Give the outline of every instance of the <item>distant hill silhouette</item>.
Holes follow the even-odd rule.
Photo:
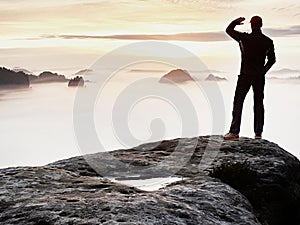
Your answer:
[[[94,71],[91,69],[84,69],[82,70],[81,70],[75,73],[75,75],[88,75]]]
[[[164,75],[160,80],[161,83],[169,83],[171,81],[177,83],[181,83],[189,81],[194,81],[194,80],[189,73],[185,70],[180,69],[176,69],[174,70],[173,70]]]
[[[267,79],[272,80],[280,80],[291,81],[295,80],[295,81],[300,79],[300,70],[285,68],[282,69],[273,71],[270,72],[270,75],[266,77]]]
[[[210,75],[204,80],[209,81],[227,81],[227,79],[222,77],[216,76],[212,74],[208,74]]]
[[[30,71],[26,69],[18,67],[14,67],[12,70],[15,72],[23,72],[28,75],[33,75],[33,72]]]
[[[29,79],[27,75],[23,72],[22,71],[18,72],[13,71],[3,67],[0,67],[0,88],[28,88],[29,86]]]
[[[63,75],[58,74],[47,71],[41,73],[37,76],[32,74],[31,72],[27,70],[22,68],[16,67],[12,70],[4,67],[0,67],[0,88],[14,88],[25,87],[29,87],[31,83],[38,83],[59,82],[68,82],[69,80]]]
[[[84,82],[83,77],[77,76],[73,78],[69,81],[68,86],[69,87],[80,87],[84,86]]]
[[[279,70],[273,71],[272,70],[271,74],[277,74],[275,75],[286,74],[300,74],[300,70],[288,69],[289,68],[284,68]]]
[[[31,84],[32,83],[38,83],[55,82],[68,82],[69,80],[64,75],[60,75],[56,73],[53,73],[49,71],[46,71],[41,73],[37,76],[33,75],[28,75]]]

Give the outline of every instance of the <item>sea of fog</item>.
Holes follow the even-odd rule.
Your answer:
[[[206,81],[200,76],[193,82],[188,82],[180,85],[159,83],[159,78],[165,73],[161,71],[131,71],[125,70],[116,74],[109,80],[98,80],[96,74],[86,75],[85,79],[89,80],[82,89],[68,88],[66,83],[33,84],[29,89],[0,90],[0,149],[1,153],[0,168],[15,166],[35,166],[44,165],[62,159],[89,153],[132,147],[146,142],[179,137],[216,134],[222,135],[229,130],[231,118],[232,103],[237,77],[226,74],[217,74],[227,77],[228,81],[216,82]],[[265,128],[263,136],[267,140],[275,142],[288,151],[300,158],[299,126],[300,104],[299,83],[291,80],[276,80],[270,79],[266,81],[265,96]],[[251,90],[245,99],[241,131],[240,136],[253,137],[253,95]],[[100,148],[92,144],[98,142],[102,144]],[[217,124],[214,122],[221,118]],[[94,135],[91,131],[95,131]]]

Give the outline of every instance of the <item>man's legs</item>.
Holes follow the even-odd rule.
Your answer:
[[[235,92],[233,107],[232,116],[232,121],[231,125],[230,130],[229,132],[235,134],[239,134],[240,130],[241,119],[243,106],[244,100],[250,88],[251,84],[251,80],[244,75],[239,75]]]
[[[264,120],[264,106],[263,102],[264,96],[264,92],[265,78],[264,76],[260,76],[256,78],[253,83],[254,101],[254,131],[256,136],[261,136],[262,132],[263,132]]]

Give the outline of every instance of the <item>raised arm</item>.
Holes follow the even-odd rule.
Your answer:
[[[244,33],[234,30],[234,29],[236,25],[240,25],[244,24],[242,23],[245,19],[244,17],[240,17],[231,22],[227,28],[226,29],[226,33],[231,37],[237,41],[240,41],[242,38]]]
[[[269,72],[268,71],[273,65],[276,61],[276,57],[275,54],[273,41],[272,40],[270,48],[267,53],[267,63],[265,64],[264,69],[265,73]]]

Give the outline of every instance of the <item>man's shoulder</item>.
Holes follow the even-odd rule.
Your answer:
[[[269,42],[273,42],[273,40],[269,37],[263,33],[262,34],[262,35],[265,40]]]

